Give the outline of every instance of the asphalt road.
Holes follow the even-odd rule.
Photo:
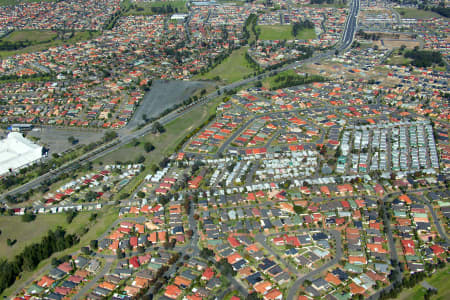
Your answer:
[[[439,234],[443,240],[444,239],[446,242],[448,246],[449,244],[449,239],[446,233],[442,228],[440,221],[433,207],[429,201],[425,196],[422,196],[423,201],[430,211],[433,218],[433,221]]]
[[[266,238],[269,236],[261,234],[257,234],[256,236],[255,234],[255,240],[262,245],[264,249],[268,251],[270,254],[274,256],[286,266],[292,274],[298,274],[298,270],[295,268],[288,262],[282,258],[273,250],[271,246],[266,243]]]
[[[338,47],[339,51],[345,50],[346,49],[351,46],[352,43],[356,32],[357,26],[357,17],[359,12],[360,6],[360,0],[353,0],[350,6],[350,11],[345,24],[344,31],[342,38],[342,42],[340,46]]]
[[[86,283],[83,287],[72,299],[74,300],[85,299],[86,294],[92,289],[97,282],[105,276],[110,269],[114,260],[115,259],[107,259],[106,262],[101,271],[98,272],[94,278],[90,281]]]

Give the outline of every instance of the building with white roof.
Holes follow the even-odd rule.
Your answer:
[[[23,137],[21,133],[16,132],[12,132],[8,134],[7,138],[0,141],[0,175],[6,174],[11,170],[16,170],[34,163],[38,161],[42,158],[43,154],[43,147],[35,144],[31,141]]]

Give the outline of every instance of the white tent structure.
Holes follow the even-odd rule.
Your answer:
[[[43,155],[43,147],[35,144],[29,140],[23,137],[21,133],[16,132],[12,132],[8,134],[7,139],[0,140],[0,175],[2,175],[9,172],[10,169],[14,170],[19,169],[26,166],[31,164],[41,159]]]

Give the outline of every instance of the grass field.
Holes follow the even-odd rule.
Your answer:
[[[450,285],[447,283],[450,278],[450,265],[447,265],[446,267],[438,271],[429,278],[424,280],[434,287],[438,289],[438,294],[431,297],[432,300],[443,300],[450,299]],[[424,299],[425,289],[418,283],[414,288],[404,290],[397,298],[399,300],[420,299]]]
[[[12,259],[15,255],[19,253],[28,245],[32,243],[39,242],[44,235],[50,230],[60,226],[64,228],[68,228],[69,233],[76,233],[83,225],[88,223],[90,212],[84,212],[77,215],[73,220],[71,224],[67,224],[65,214],[38,215],[34,221],[29,223],[23,222],[19,216],[2,216],[0,219],[0,229],[2,233],[0,236],[0,256]],[[18,240],[13,246],[7,246],[6,242],[7,238]]]
[[[400,51],[394,51],[391,55],[387,61],[388,64],[397,65],[405,65],[405,66],[409,65],[412,60],[403,56],[404,55],[398,52]]]
[[[264,87],[272,90],[285,87],[298,85],[313,82],[327,80],[321,76],[316,75],[306,74],[305,76],[297,74],[294,70],[288,70],[279,73],[276,75],[264,79],[262,83]]]
[[[80,41],[91,39],[99,35],[101,33],[97,32],[81,31],[80,32],[76,32],[72,38],[66,40],[56,39],[49,42],[38,42],[35,44],[18,50],[6,51],[0,51],[0,57],[3,58],[19,54],[31,52],[38,51],[65,44],[73,44]],[[48,39],[42,39],[38,36],[42,34],[42,31],[37,31],[32,30],[28,31],[20,31],[14,32],[8,36],[3,39],[15,39],[16,42],[21,38],[26,38],[28,39],[33,38],[36,40],[47,41]],[[54,32],[48,30],[47,33],[43,36],[47,37]]]
[[[400,14],[402,18],[411,18],[420,19],[437,18],[441,18],[443,17],[436,13],[435,12],[422,10],[414,8],[396,8],[395,10]]]
[[[292,34],[292,25],[260,25],[256,28],[259,28],[261,32],[259,38],[261,40],[286,40],[299,39],[304,40],[313,39],[316,37],[314,29],[305,29],[298,33],[298,34],[295,38]]]
[[[313,29],[305,29],[301,31],[300,31],[296,37],[295,37],[296,39],[305,40],[315,39],[316,37],[315,30]]]
[[[295,38],[292,34],[292,26],[290,25],[258,25],[257,27],[260,31],[259,39],[262,40],[290,40]]]
[[[245,59],[245,55],[248,49],[247,47],[240,47],[242,48],[233,51],[230,56],[226,58],[223,62],[216,66],[216,67],[205,74],[195,76],[193,80],[205,79],[210,80],[218,76],[220,77],[220,79],[228,83],[234,82],[244,78],[246,76],[253,73],[254,71],[253,69]]]
[[[1,39],[5,41],[15,42],[28,40],[29,41],[39,43],[43,42],[48,41],[56,37],[57,35],[54,31],[38,30],[23,30],[19,31],[15,31],[8,35]]]
[[[183,13],[187,12],[186,3],[186,1],[180,0],[177,0],[173,1],[156,1],[152,2],[134,3],[131,9],[124,14],[125,15],[149,15],[156,14],[152,11],[152,7],[166,7],[170,4],[173,9],[173,13]]]
[[[20,3],[25,3],[42,2],[53,2],[56,0],[19,0],[0,0],[0,6],[16,5]]]
[[[279,76],[280,75],[290,75],[297,76],[297,73],[293,70],[286,70],[288,71],[284,71],[274,76],[271,76],[266,78],[262,81],[263,87],[269,89],[275,86],[275,78]]]
[[[325,3],[321,4],[298,4],[295,6],[300,7],[314,7],[319,8],[326,7],[337,8],[341,8],[348,7],[348,5],[345,5],[341,3],[333,3],[327,4],[329,3]]]
[[[49,258],[41,262],[35,270],[30,272],[23,272],[19,280],[18,280],[9,288],[4,291],[0,296],[1,297],[11,295],[19,286],[23,282],[29,279],[34,274],[47,265],[48,265],[53,257],[60,257],[79,251],[83,246],[87,246],[91,240],[95,239],[106,231],[111,224],[118,218],[118,210],[113,208],[106,208],[99,211],[94,211],[99,214],[95,222],[88,224],[89,231],[81,237],[80,242],[76,245],[63,251],[54,254]],[[73,221],[68,231],[70,233],[75,232],[88,223],[88,218],[92,212],[82,212]],[[34,224],[36,229],[36,223],[27,223],[30,224]],[[7,244],[3,242],[1,246],[5,245]],[[65,217],[63,214],[58,214],[61,216]],[[63,223],[67,224],[64,219]],[[34,221],[34,222],[38,221],[38,218]],[[50,215],[53,216],[59,216],[57,215]],[[45,215],[46,218],[49,215]],[[66,224],[64,227],[68,227]],[[46,231],[44,233],[45,236]],[[4,232],[2,234],[3,237]]]

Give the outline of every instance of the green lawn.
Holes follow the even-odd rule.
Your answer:
[[[6,36],[1,39],[3,40],[13,42],[23,41],[27,40],[33,42],[40,43],[52,40],[54,38],[57,36],[56,32],[52,31],[42,30],[23,30],[19,31],[15,31]]]
[[[20,3],[24,3],[41,2],[53,2],[56,0],[0,0],[0,6],[16,5]]]
[[[276,84],[275,79],[281,75],[288,75],[297,76],[297,73],[293,70],[286,70],[288,71],[284,71],[274,76],[268,77],[263,80],[262,83],[265,88],[269,89],[273,88]]]
[[[216,66],[216,67],[205,74],[195,76],[194,79],[202,79],[211,80],[218,77],[222,80],[228,83],[234,82],[242,79],[246,76],[253,73],[254,70],[245,59],[245,55],[249,47],[240,47],[242,48],[233,51],[230,56],[226,58],[223,62]]]
[[[304,84],[312,82],[321,81],[326,80],[320,76],[314,75],[308,75],[308,77],[297,74],[294,70],[288,70],[279,73],[276,75],[264,79],[262,83],[264,87],[271,90],[275,89]]]
[[[429,278],[427,278],[424,280],[434,287],[438,289],[438,294],[430,298],[433,300],[443,300],[450,299],[450,286],[447,281],[450,280],[450,265],[447,265],[446,267],[438,271]],[[418,283],[416,286],[410,289],[403,290],[397,298],[399,300],[420,299],[424,299],[425,289]]]
[[[313,39],[316,37],[314,29],[305,29],[299,32],[295,38],[292,34],[292,25],[260,25],[257,27],[261,32],[259,38],[261,40],[286,40],[299,39],[304,40]]]
[[[0,236],[0,256],[11,260],[15,255],[20,253],[26,246],[32,243],[39,242],[44,235],[46,235],[49,230],[54,229],[58,226],[62,226],[64,228],[68,228],[69,233],[77,232],[83,226],[88,223],[89,216],[91,215],[91,212],[82,212],[74,218],[71,224],[67,224],[65,214],[52,214],[38,215],[34,221],[27,223],[22,221],[20,216],[0,216],[0,229],[2,232]],[[9,238],[18,241],[11,247],[7,245],[6,240]]]
[[[316,37],[315,31],[312,27],[312,29],[304,29],[297,34],[296,39],[304,40],[308,40],[315,39]]]
[[[295,38],[292,34],[292,26],[290,25],[258,25],[257,27],[260,31],[259,39],[262,40],[291,40]]]
[[[408,58],[405,58],[402,53],[397,50],[393,52],[387,61],[388,64],[397,65],[403,65],[408,66],[412,60]]]
[[[330,3],[314,4],[297,4],[294,6],[299,7],[309,7],[322,8],[326,8],[330,7],[335,8],[344,8],[349,6],[347,4],[343,4],[343,1],[334,1],[334,3]]]
[[[443,17],[436,13],[435,12],[422,10],[414,8],[396,8],[395,10],[400,14],[402,18],[426,19],[431,18],[441,18]]]
[[[55,253],[49,258],[41,262],[35,270],[30,272],[22,272],[20,278],[10,287],[3,292],[0,297],[11,295],[20,285],[23,282],[27,280],[44,267],[50,263],[52,257],[60,257],[79,251],[84,246],[88,246],[90,241],[96,238],[105,232],[108,227],[118,218],[118,210],[113,208],[105,208],[95,212],[99,214],[95,222],[88,224],[88,219],[92,212],[86,212],[80,213],[68,227],[65,221],[65,217],[63,214],[51,215],[43,215],[43,217],[54,216],[64,216],[63,227],[69,228],[68,233],[76,232],[83,226],[88,225],[89,231],[81,237],[80,242],[74,246],[63,251]],[[28,231],[36,232],[37,224],[32,222],[34,225],[33,229]],[[34,222],[38,222],[38,217]],[[53,226],[57,225],[56,221]],[[46,231],[41,235],[45,235]],[[39,237],[36,241],[40,241]],[[4,251],[1,248],[0,251]],[[3,237],[4,232],[2,234]]]
[[[32,30],[28,31],[22,31],[14,32],[6,37],[6,39],[15,39],[17,42],[20,38],[24,38],[28,39],[33,38],[37,43],[18,50],[6,51],[0,51],[0,58],[3,58],[19,54],[38,51],[65,44],[73,44],[80,41],[91,39],[99,35],[99,32],[94,32],[84,31],[76,32],[72,38],[66,40],[56,39],[46,42],[49,36],[55,32],[51,31],[48,31],[44,34],[42,33],[46,31],[35,31]],[[37,35],[43,34],[42,38]]]
[[[175,1],[157,1],[137,3],[133,3],[130,9],[124,15],[151,15],[157,13],[152,11],[152,7],[159,8],[167,7],[170,5],[174,11],[171,13],[183,13],[187,12],[186,1],[182,0],[177,0]]]

